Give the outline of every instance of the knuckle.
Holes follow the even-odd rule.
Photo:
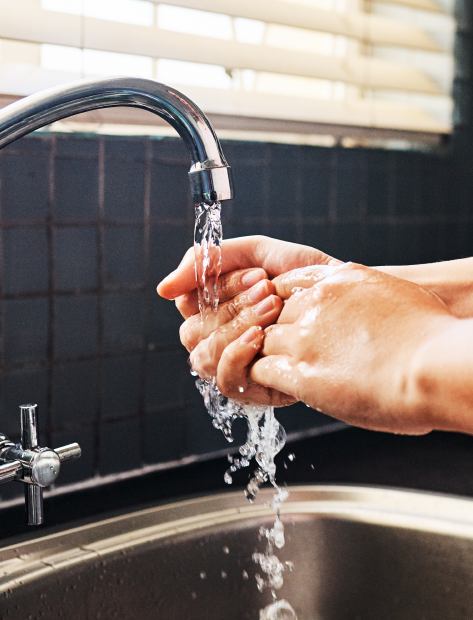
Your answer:
[[[189,357],[190,364],[193,371],[197,372],[200,378],[207,380],[211,379],[213,375],[212,370],[209,366],[207,361],[207,357],[201,349],[201,347],[196,347]]]
[[[192,370],[198,373],[199,376],[202,377],[201,372],[200,361],[200,357],[196,347],[191,353],[189,357],[189,362]]]
[[[187,301],[184,296],[180,296],[182,297],[178,297],[175,301],[175,304],[177,309],[180,313],[185,319],[186,311]]]
[[[217,377],[217,387],[221,394],[229,398],[231,398],[234,394],[233,383],[226,374],[222,376]]]
[[[188,351],[192,351],[195,347],[197,343],[193,340],[193,329],[191,324],[189,320],[182,323],[179,329],[179,334],[181,342],[185,347]]]
[[[187,328],[187,321],[183,323],[182,323],[179,329],[179,335],[181,343],[185,346],[187,350],[189,350],[189,346]]]
[[[229,274],[224,274],[219,278],[218,285],[219,291],[222,296],[226,296],[230,294],[231,282],[231,278]]]
[[[235,319],[238,315],[239,314],[239,310],[236,303],[232,300],[225,305],[225,307],[228,317],[230,321]]]
[[[234,355],[234,347],[230,346],[227,346],[223,351],[221,355],[220,362],[221,363],[223,363],[223,369],[226,373],[226,369],[234,362],[235,353]]]

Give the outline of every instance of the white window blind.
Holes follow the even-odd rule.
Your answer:
[[[207,113],[240,119],[239,126],[244,128],[246,119],[265,119],[297,123],[339,125],[444,134],[451,129],[454,24],[451,0],[240,0],[170,0],[165,3],[140,0],[0,0],[0,94],[25,95],[47,87],[88,75],[125,74],[154,78],[174,85],[196,101]]]

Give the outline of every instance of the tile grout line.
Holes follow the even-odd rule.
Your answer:
[[[46,420],[46,427],[47,441],[46,445],[51,445],[51,439],[54,415],[54,406],[55,406],[53,394],[54,390],[55,366],[55,347],[56,333],[55,310],[55,269],[54,246],[55,196],[55,166],[57,142],[55,136],[50,139],[49,166],[48,193],[48,213],[46,225],[48,238],[48,311],[49,315],[48,324],[48,344],[47,348],[48,362],[48,371],[46,405],[47,403]]]
[[[146,399],[148,356],[148,348],[150,324],[150,297],[151,293],[150,270],[150,216],[151,194],[152,155],[152,145],[150,139],[144,142],[145,150],[144,206],[143,250],[143,274],[144,288],[142,300],[142,310],[143,314],[142,321],[142,349],[141,372],[139,414],[139,435],[140,439],[139,454],[141,467],[145,462],[146,438]]]
[[[97,392],[95,426],[95,442],[94,465],[95,475],[100,475],[101,459],[101,431],[103,412],[103,383],[104,341],[104,240],[104,211],[105,189],[105,141],[102,136],[99,140],[99,146],[98,165],[99,169],[98,180],[98,222],[97,233],[98,255],[97,275],[98,283],[98,332],[97,377],[96,388]]]

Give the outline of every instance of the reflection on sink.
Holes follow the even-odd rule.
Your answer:
[[[0,617],[10,620],[33,618],[80,620],[96,619],[227,620],[258,619],[259,609],[270,602],[270,593],[258,593],[254,577],[257,568],[250,556],[264,545],[258,538],[258,527],[275,521],[273,513],[265,504],[271,497],[271,491],[262,491],[255,505],[247,504],[242,492],[206,497],[143,510],[0,549]],[[293,560],[295,572],[286,574],[280,597],[290,601],[301,620],[470,620],[473,616],[473,501],[422,493],[354,487],[309,486],[294,487],[281,512],[286,525],[286,545],[278,554],[281,560]]]

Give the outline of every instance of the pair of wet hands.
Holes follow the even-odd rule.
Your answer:
[[[410,373],[415,356],[429,338],[456,320],[442,301],[433,294],[417,285],[361,265],[346,263],[321,255],[325,263],[301,267],[281,274],[280,266],[308,259],[301,255],[313,250],[303,248],[291,259],[292,245],[270,241],[268,259],[259,249],[269,242],[249,239],[228,241],[228,255],[234,262],[253,261],[267,268],[230,269],[219,278],[219,307],[211,322],[203,325],[199,313],[191,253],[185,258],[176,272],[168,277],[164,296],[174,299],[185,320],[180,332],[182,342],[189,351],[192,366],[203,379],[215,379],[221,393],[238,402],[280,406],[302,401],[314,408],[352,424],[377,430],[413,433],[428,432],[432,428],[409,401]],[[279,264],[276,249],[284,255]]]
[[[296,269],[270,280],[263,269],[238,270],[221,276],[218,284],[219,302],[218,311],[202,323],[194,295],[176,299],[176,305],[186,320],[180,330],[181,341],[190,353],[190,362],[193,369],[203,379],[216,381],[221,393],[238,402],[282,407],[299,401],[298,376],[302,371],[306,379],[310,377],[314,354],[310,344],[312,332],[316,332],[316,321],[320,322],[321,309],[326,310],[337,298],[335,290],[338,285],[356,284],[366,279],[372,270],[359,265],[332,260],[330,265],[315,265]],[[276,386],[265,385],[269,371]],[[301,399],[310,400],[304,392]]]

